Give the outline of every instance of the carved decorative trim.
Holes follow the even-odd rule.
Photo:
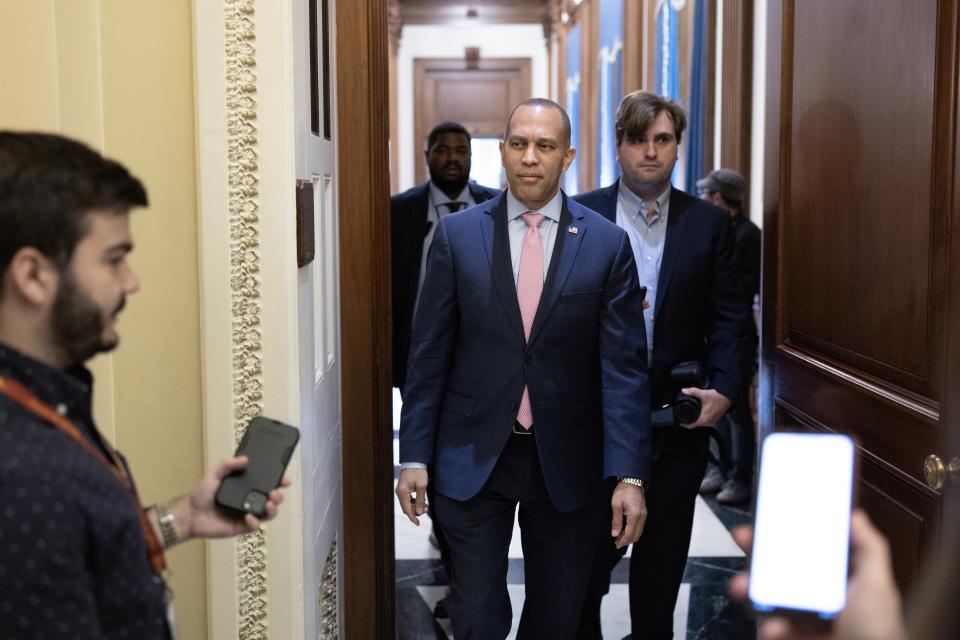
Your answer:
[[[257,115],[257,91],[254,6],[254,0],[225,0],[226,103],[230,237],[230,285],[232,328],[234,438],[238,443],[250,419],[262,413],[263,384],[261,320],[261,287],[259,271],[259,171]],[[261,530],[239,539],[237,557],[239,602],[238,617],[239,639],[244,640],[267,640],[267,626],[265,533]]]
[[[335,537],[327,557],[320,581],[320,640],[338,640],[339,634],[339,609],[338,562],[337,541]]]
[[[398,52],[404,21],[402,9],[398,0],[389,0],[388,9],[388,30],[390,45],[395,56]]]

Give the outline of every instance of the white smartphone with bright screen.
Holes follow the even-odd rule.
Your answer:
[[[848,436],[822,434],[773,433],[763,440],[750,574],[749,597],[755,609],[761,612],[783,611],[808,613],[825,620],[833,619],[844,607],[848,574],[849,536],[855,469],[855,445]]]

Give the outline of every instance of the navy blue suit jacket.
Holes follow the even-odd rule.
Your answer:
[[[654,310],[654,340],[650,371],[651,395],[655,406],[670,400],[669,375],[671,368],[681,362],[695,360],[703,363],[712,387],[732,401],[737,399],[741,388],[744,336],[749,309],[743,302],[735,258],[735,244],[730,215],[724,210],[673,187],[670,196],[667,227]],[[619,180],[611,186],[576,196],[575,200],[615,222]]]
[[[393,348],[393,384],[403,390],[410,342],[414,308],[419,282],[429,202],[429,183],[424,183],[391,197],[391,248]],[[501,192],[480,185],[471,181],[468,186],[475,203],[479,204],[497,196]]]
[[[554,506],[561,511],[573,510],[605,497],[604,478],[626,476],[648,479],[650,447],[649,406],[642,307],[634,258],[626,232],[564,196],[556,242],[529,341],[525,341],[512,267],[506,216],[506,195],[442,219],[430,249],[428,267],[415,322],[400,427],[400,461],[433,464],[436,491],[461,502],[474,496],[484,486],[511,433],[525,384],[529,386],[537,445],[546,486]]]

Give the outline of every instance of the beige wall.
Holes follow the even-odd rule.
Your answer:
[[[61,132],[83,140],[128,165],[146,184],[152,205],[132,217],[136,247],[131,259],[142,280],[142,291],[131,300],[121,322],[122,346],[118,351],[95,362],[97,385],[96,409],[99,425],[129,458],[145,504],[187,491],[202,472],[204,455],[200,358],[200,333],[191,0],[0,0],[0,128],[27,129]],[[169,553],[181,637],[188,640],[207,637],[205,550],[200,542],[192,542]]]

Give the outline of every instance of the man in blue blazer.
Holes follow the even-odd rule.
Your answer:
[[[699,398],[703,407],[695,423],[654,430],[652,475],[648,495],[649,516],[643,537],[633,547],[630,564],[631,638],[672,639],[673,611],[686,563],[696,498],[708,459],[709,428],[730,409],[731,400],[740,396],[745,328],[750,309],[740,292],[730,217],[726,211],[672,187],[671,177],[686,119],[682,108],[670,100],[639,90],[624,97],[618,109],[615,129],[621,178],[611,186],[577,196],[576,200],[623,228],[630,237],[642,286],[647,286],[644,320],[650,353],[650,394],[654,408],[674,400],[679,390],[670,381],[671,369],[682,362],[697,361],[703,365],[709,381],[704,390],[687,385],[682,392]],[[597,557],[577,640],[600,638],[600,601],[609,588],[610,571],[625,552],[604,541]]]
[[[431,180],[391,197],[391,254],[393,330],[393,365],[394,385],[403,391],[414,310],[425,270],[426,254],[440,218],[450,213],[465,209],[493,198],[501,192],[469,181],[471,166],[471,135],[460,123],[444,122],[435,126],[428,135],[425,156]]]
[[[425,274],[427,253],[439,221],[444,216],[489,200],[500,193],[469,180],[471,168],[471,136],[463,125],[453,122],[441,122],[430,131],[424,153],[431,180],[391,197],[391,244],[393,364],[393,384],[403,392],[410,343],[413,318]],[[449,552],[441,525],[434,516],[432,520],[434,541],[441,554],[441,560],[448,573]],[[434,610],[436,617],[447,617],[445,599],[441,597]]]
[[[649,471],[649,410],[641,297],[631,244],[622,229],[567,198],[559,188],[560,177],[574,158],[567,115],[556,103],[538,98],[521,103],[510,117],[501,153],[510,189],[498,198],[441,220],[432,245],[414,328],[400,427],[401,470],[396,492],[403,511],[414,524],[425,513],[426,465],[432,465],[437,497],[431,507],[439,516],[451,550],[453,577],[447,608],[457,640],[505,638],[510,629],[512,616],[506,584],[509,546],[517,504],[522,535],[526,596],[517,638],[573,639],[602,525],[619,547],[638,539],[646,516],[643,486]]]

